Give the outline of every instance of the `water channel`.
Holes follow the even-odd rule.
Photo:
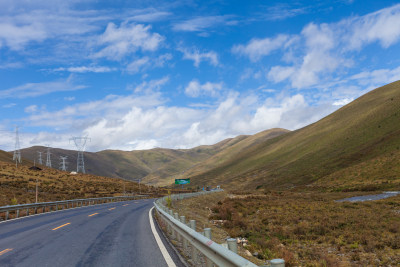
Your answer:
[[[372,195],[358,196],[352,197],[339,200],[335,201],[338,202],[343,202],[347,201],[351,202],[355,202],[370,201],[383,199],[395,196],[399,194],[400,194],[400,191],[386,191],[388,192],[384,192],[381,194]]]

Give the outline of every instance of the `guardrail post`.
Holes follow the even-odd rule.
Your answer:
[[[58,211],[58,204],[55,205],[55,210]]]
[[[45,207],[46,206],[42,207],[42,213],[45,213]]]
[[[190,228],[196,231],[196,220],[190,220]]]
[[[34,214],[37,214],[37,207],[35,207],[34,210]]]
[[[192,258],[194,265],[198,261],[197,256],[198,253],[196,248],[192,245],[191,244],[192,250]],[[190,228],[194,230],[195,232],[196,230],[196,220],[190,220]]]
[[[185,237],[182,237],[183,246],[184,250],[187,250],[187,239],[186,241]],[[180,216],[180,221],[184,224],[186,223],[186,219],[185,216]]]
[[[235,238],[231,238],[227,239],[227,241],[228,249],[232,251],[237,254],[237,242]]]
[[[27,208],[26,211],[26,216],[29,216],[29,208]]]
[[[9,212],[7,209],[5,216],[5,220],[8,220],[9,216]]]
[[[211,228],[204,228],[204,236],[211,240],[212,236],[211,233]]]
[[[211,232],[211,228],[204,228],[204,236],[209,239],[211,240],[212,236]],[[207,267],[212,267],[214,265],[212,261],[206,257],[205,258]]]
[[[16,218],[19,218],[20,211],[21,210],[17,209],[16,214]]]

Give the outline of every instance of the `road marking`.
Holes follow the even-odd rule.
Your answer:
[[[151,213],[154,208],[153,206],[149,211],[149,217],[151,229],[158,245],[163,256],[166,262],[169,267],[176,267],[175,263],[174,262],[168,252],[161,240],[159,235],[155,228],[155,227]]]
[[[67,223],[65,224],[64,224],[55,228],[51,229],[53,230],[56,230],[63,227],[68,225],[72,223]]]
[[[114,210],[116,208],[114,207],[109,209],[107,210]]]
[[[94,213],[90,215],[87,216],[89,217],[93,216],[98,214],[99,213]]]
[[[0,251],[0,256],[4,254],[13,250],[12,248],[8,248],[2,251]]]
[[[137,204],[140,202],[133,202]]]
[[[124,206],[128,206],[130,204],[124,204],[126,205],[121,205]]]

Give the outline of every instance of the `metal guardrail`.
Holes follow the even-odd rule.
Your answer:
[[[41,209],[42,213],[48,212],[56,211],[71,208],[81,207],[112,202],[143,198],[148,196],[146,195],[137,195],[135,196],[127,196],[109,197],[95,198],[81,199],[67,200],[51,202],[45,202],[25,204],[14,205],[4,206],[0,207],[0,214],[3,213],[3,219],[0,215],[0,220],[8,220],[13,212],[16,218],[22,217],[21,215],[29,216],[31,213],[31,209],[33,214],[37,214]],[[25,211],[25,213],[22,212]]]
[[[175,240],[182,244],[183,250],[187,256],[191,258],[193,265],[198,266],[204,266],[211,267],[215,265],[218,266],[232,266],[253,267],[258,266],[237,254],[237,244],[236,239],[232,238],[227,240],[228,249],[221,245],[216,243],[211,240],[211,228],[205,228],[203,233],[196,232],[196,221],[191,219],[187,225],[185,216],[180,216],[164,205],[167,197],[163,197],[155,201],[154,205],[161,219],[162,224],[167,228],[167,232],[173,240]],[[176,200],[203,195],[209,193],[223,191],[221,190],[215,190],[211,191],[173,195],[171,196],[171,200]],[[285,267],[285,262],[281,259],[275,259],[270,261],[269,265],[262,265],[264,266]]]

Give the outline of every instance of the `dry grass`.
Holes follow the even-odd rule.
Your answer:
[[[226,220],[223,227],[222,236],[240,237],[248,238],[251,246],[245,247],[252,252],[258,252],[261,259],[284,258],[288,266],[400,266],[400,196],[378,201],[357,203],[339,203],[333,201],[362,193],[326,193],[306,191],[302,192],[270,192],[263,195],[254,196],[250,194],[246,196],[230,195],[209,196],[195,199],[187,203],[179,202],[175,204],[178,210],[187,216],[197,217],[205,226],[211,226],[210,220],[215,219]],[[214,226],[215,231],[222,230]],[[212,214],[208,213],[211,207]]]
[[[82,198],[102,197],[123,195],[124,191],[124,184],[126,193],[139,193],[139,186],[137,183],[120,179],[110,178],[84,174],[71,175],[67,172],[63,172],[53,169],[44,169],[40,171],[29,170],[28,166],[20,166],[17,168],[12,164],[0,162],[0,206],[16,204],[35,203],[35,195],[36,179],[38,183],[39,192],[38,197],[38,202],[53,201]],[[140,187],[141,194],[149,194],[154,196],[167,194],[167,190],[160,190],[154,187],[150,187],[142,184]]]

